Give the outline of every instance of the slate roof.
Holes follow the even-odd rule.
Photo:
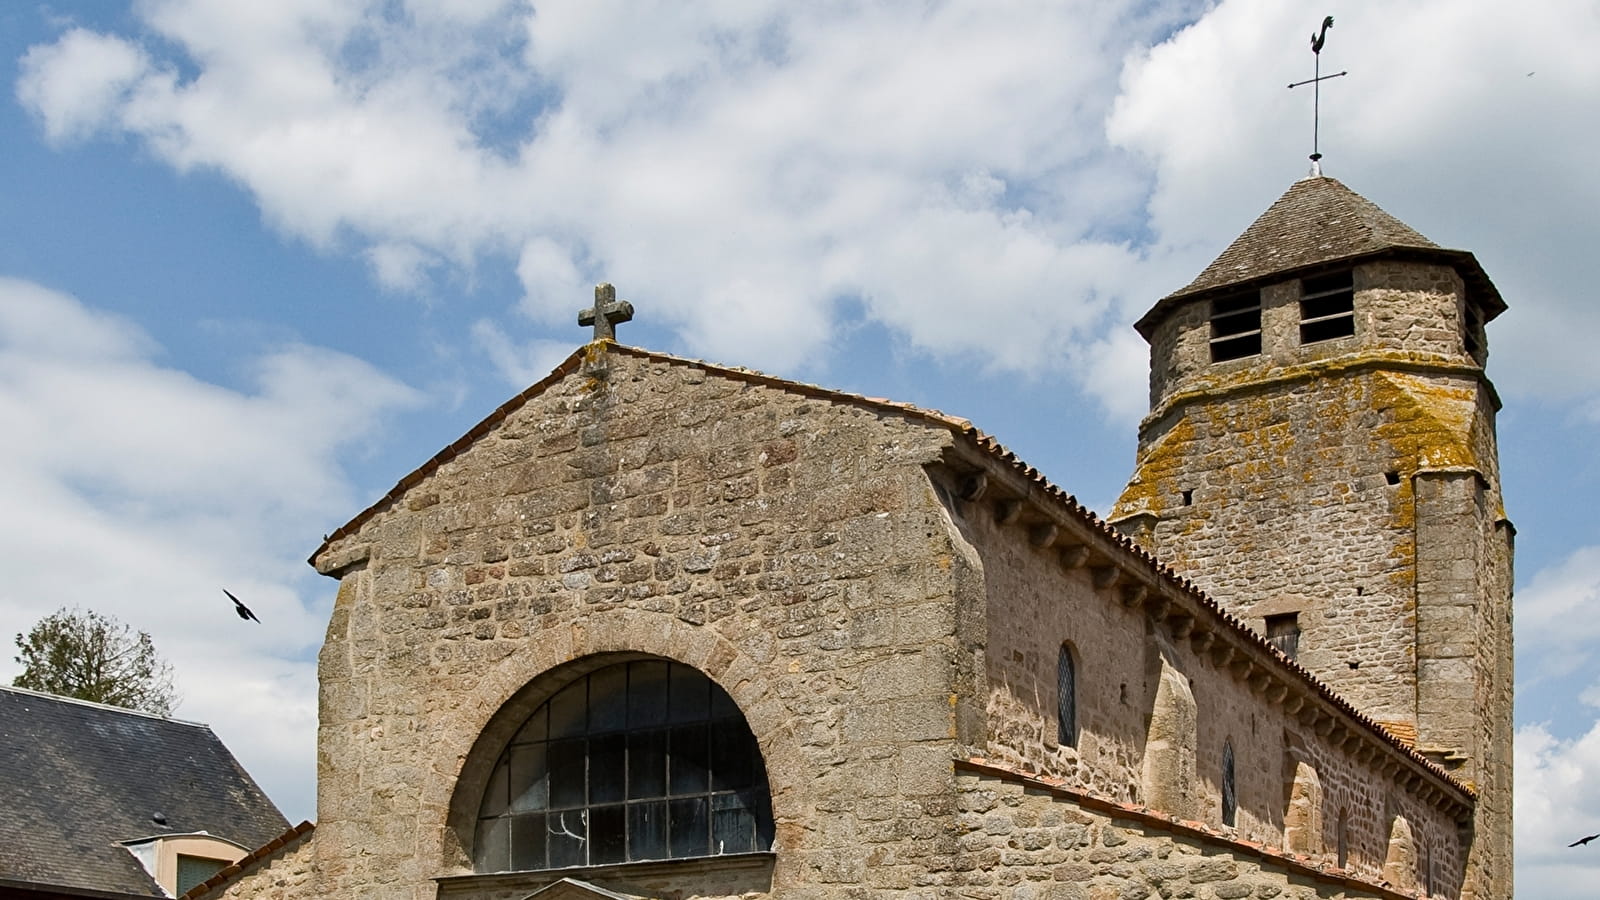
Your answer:
[[[1382,255],[1432,259],[1455,266],[1483,307],[1486,322],[1505,310],[1505,304],[1471,252],[1444,249],[1334,178],[1314,176],[1297,181],[1188,285],[1162,299],[1134,327],[1149,338],[1157,321],[1178,304],[1206,295],[1280,280],[1335,263],[1349,263]]]
[[[208,726],[0,685],[0,881],[146,896],[165,896],[140,863],[117,842],[168,834],[204,831],[248,847],[260,846],[287,829],[288,823]],[[151,820],[157,812],[165,816],[164,826]]]

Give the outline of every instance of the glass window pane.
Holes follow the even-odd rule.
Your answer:
[[[495,768],[487,786],[479,814],[483,817],[499,816],[507,812],[509,797],[509,758],[502,758]]]
[[[663,662],[636,662],[629,665],[628,722],[630,728],[646,727],[664,723],[667,705],[667,691],[668,665]]]
[[[623,801],[625,794],[625,752],[628,738],[625,734],[618,733],[589,739],[589,788],[588,803],[593,804]]]
[[[510,855],[511,869],[516,870],[540,869],[546,866],[545,854],[547,834],[546,817],[540,813],[531,815],[517,816],[507,820],[511,825],[510,838],[511,850]]]
[[[583,678],[561,690],[548,701],[550,721],[549,726],[550,738],[569,737],[582,734],[586,727],[585,709],[587,701],[587,678]]]
[[[512,743],[523,743],[546,740],[548,734],[548,705],[541,705],[524,725],[514,739]]]
[[[609,667],[595,672],[590,676],[589,701],[589,733],[620,731],[626,727],[627,679],[627,665]]]
[[[625,818],[625,806],[615,805],[596,807],[589,809],[590,865],[621,862],[626,861]]]
[[[475,870],[479,872],[498,872],[508,870],[510,866],[509,849],[510,820],[505,818],[494,818],[479,820],[475,844]]]
[[[755,815],[748,806],[748,798],[739,794],[723,794],[712,797],[712,854],[749,852],[755,849]]]
[[[753,763],[759,759],[759,751],[749,730],[742,720],[725,720],[711,724],[710,732],[710,754],[712,778],[711,790],[737,790],[752,786],[755,775]]]
[[[585,801],[585,742],[581,740],[553,742],[548,744],[549,808],[561,808],[581,806]]]
[[[630,860],[667,859],[667,804],[663,801],[657,802],[632,804],[628,805],[628,839]]]
[[[682,665],[670,666],[669,709],[670,722],[678,723],[703,721],[708,715],[710,682],[696,670]]]
[[[534,744],[523,746],[513,746],[508,756],[510,805],[511,812],[524,812],[545,809],[548,804],[545,759],[546,744]]]
[[[708,788],[707,728],[703,724],[672,729],[669,740],[669,785],[671,794],[705,792]]]
[[[755,812],[757,833],[756,849],[765,851],[772,848],[775,838],[775,826],[771,811],[770,797],[764,783],[763,776],[763,786],[745,793],[748,806]]]
[[[737,717],[742,718],[742,714],[729,694],[713,681],[710,685],[711,705],[710,714],[712,718],[726,718]]]
[[[666,795],[667,744],[667,731],[660,730],[628,734],[628,799],[658,798]]]
[[[587,828],[586,824],[587,812],[582,809],[548,813],[546,831],[548,840],[549,856],[548,867],[559,868],[586,864]]]
[[[709,837],[707,801],[702,798],[669,801],[669,850],[673,857],[708,855],[709,849]]]

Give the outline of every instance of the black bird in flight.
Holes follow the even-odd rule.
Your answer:
[[[1320,32],[1312,36],[1311,41],[1311,48],[1315,54],[1319,54],[1325,43],[1327,30],[1333,26],[1334,21],[1332,16],[1327,16],[1323,21]]]
[[[1582,838],[1568,845],[1570,847],[1576,847],[1581,845],[1585,845],[1595,840],[1600,837],[1600,834],[1592,834]]]
[[[240,618],[246,620],[253,620],[260,624],[259,618],[233,594],[225,589],[223,589],[223,593],[231,599],[235,606],[235,611]]]

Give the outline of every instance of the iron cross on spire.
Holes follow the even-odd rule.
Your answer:
[[[1328,76],[1320,76],[1320,53],[1325,43],[1327,32],[1334,24],[1333,16],[1327,16],[1323,21],[1320,31],[1312,35],[1310,45],[1315,57],[1314,75],[1313,79],[1288,84],[1289,89],[1306,84],[1314,84],[1314,107],[1313,152],[1309,157],[1312,163],[1312,175],[1320,175],[1320,162],[1321,156],[1318,145],[1320,117],[1320,81],[1348,75],[1345,70]]]
[[[594,326],[593,340],[615,340],[615,325],[632,320],[634,312],[632,304],[627,301],[617,301],[615,289],[610,283],[596,284],[594,306],[579,312],[578,321],[579,326]]]

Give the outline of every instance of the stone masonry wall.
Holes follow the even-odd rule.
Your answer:
[[[1381,259],[1354,267],[1356,335],[1309,345],[1298,344],[1297,279],[1263,288],[1263,355],[1215,364],[1209,362],[1207,301],[1178,308],[1152,332],[1152,413],[1141,428],[1140,462],[1112,517],[1184,575],[1264,631],[1266,615],[1296,612],[1301,631],[1298,660],[1366,712],[1417,740],[1435,760],[1481,790],[1473,847],[1474,871],[1497,874],[1468,880],[1494,896],[1510,896],[1511,657],[1509,528],[1501,499],[1494,423],[1499,400],[1480,372],[1488,351],[1466,354],[1468,289],[1450,266]]]
[[[313,877],[311,841],[306,840],[249,870],[242,879],[231,883],[223,890],[214,892],[208,891],[203,896],[208,900],[214,897],[230,900],[291,900],[309,895]]]
[[[1213,364],[1210,354],[1210,301],[1202,299],[1180,307],[1156,326],[1151,338],[1151,409],[1158,409],[1172,395],[1195,390],[1209,390],[1268,375],[1285,366],[1307,363],[1360,351],[1382,350],[1412,359],[1451,359],[1481,365],[1484,360],[1467,357],[1464,342],[1464,284],[1452,267],[1411,262],[1375,261],[1353,266],[1355,335],[1302,345],[1299,334],[1301,283],[1296,279],[1260,287],[1262,354]]]
[[[649,654],[692,664],[725,688],[742,708],[765,756],[778,832],[771,891],[793,897],[907,883],[938,852],[929,832],[951,810],[951,763],[974,691],[968,654],[956,645],[956,583],[963,567],[923,468],[953,439],[949,430],[620,348],[590,345],[585,363],[547,386],[326,549],[317,562],[343,576],[321,659],[317,860],[319,896],[430,897],[435,877],[466,875],[481,788],[501,745],[482,739],[500,711],[561,665],[599,653]]]
[[[1256,845],[1238,843],[1188,827],[1177,828],[1130,812],[1115,813],[1102,804],[1075,803],[1069,792],[1055,791],[1035,782],[966,771],[959,775],[958,853],[951,872],[940,876],[938,884],[958,886],[961,896],[978,900],[1142,900],[1146,898],[1192,898],[1318,900],[1408,896],[1379,887],[1376,879],[1360,879],[1291,859]]]
[[[1065,785],[1119,802],[1145,806],[1203,822],[1238,839],[1283,847],[1296,763],[1310,764],[1321,782],[1321,831],[1307,849],[1331,865],[1339,843],[1339,812],[1344,809],[1351,869],[1375,876],[1381,872],[1395,815],[1404,815],[1416,831],[1438,843],[1440,868],[1459,886],[1464,857],[1454,819],[1404,786],[1404,778],[1384,774],[1384,760],[1367,758],[1262,697],[1235,666],[1223,666],[1150,621],[1142,611],[1119,602],[1116,590],[1096,587],[1092,567],[1063,568],[1058,552],[1030,544],[1023,528],[999,523],[988,503],[953,502],[952,516],[981,559],[989,610],[985,660],[989,678],[987,758],[1023,770],[1060,778]],[[1144,777],[1143,763],[1164,659],[1186,678],[1194,703],[1193,770],[1197,776],[1198,809],[1161,809]],[[1077,747],[1057,743],[1056,655],[1065,643],[1076,658]],[[1221,817],[1222,748],[1230,741],[1234,752],[1238,809],[1235,827],[1224,829]]]

